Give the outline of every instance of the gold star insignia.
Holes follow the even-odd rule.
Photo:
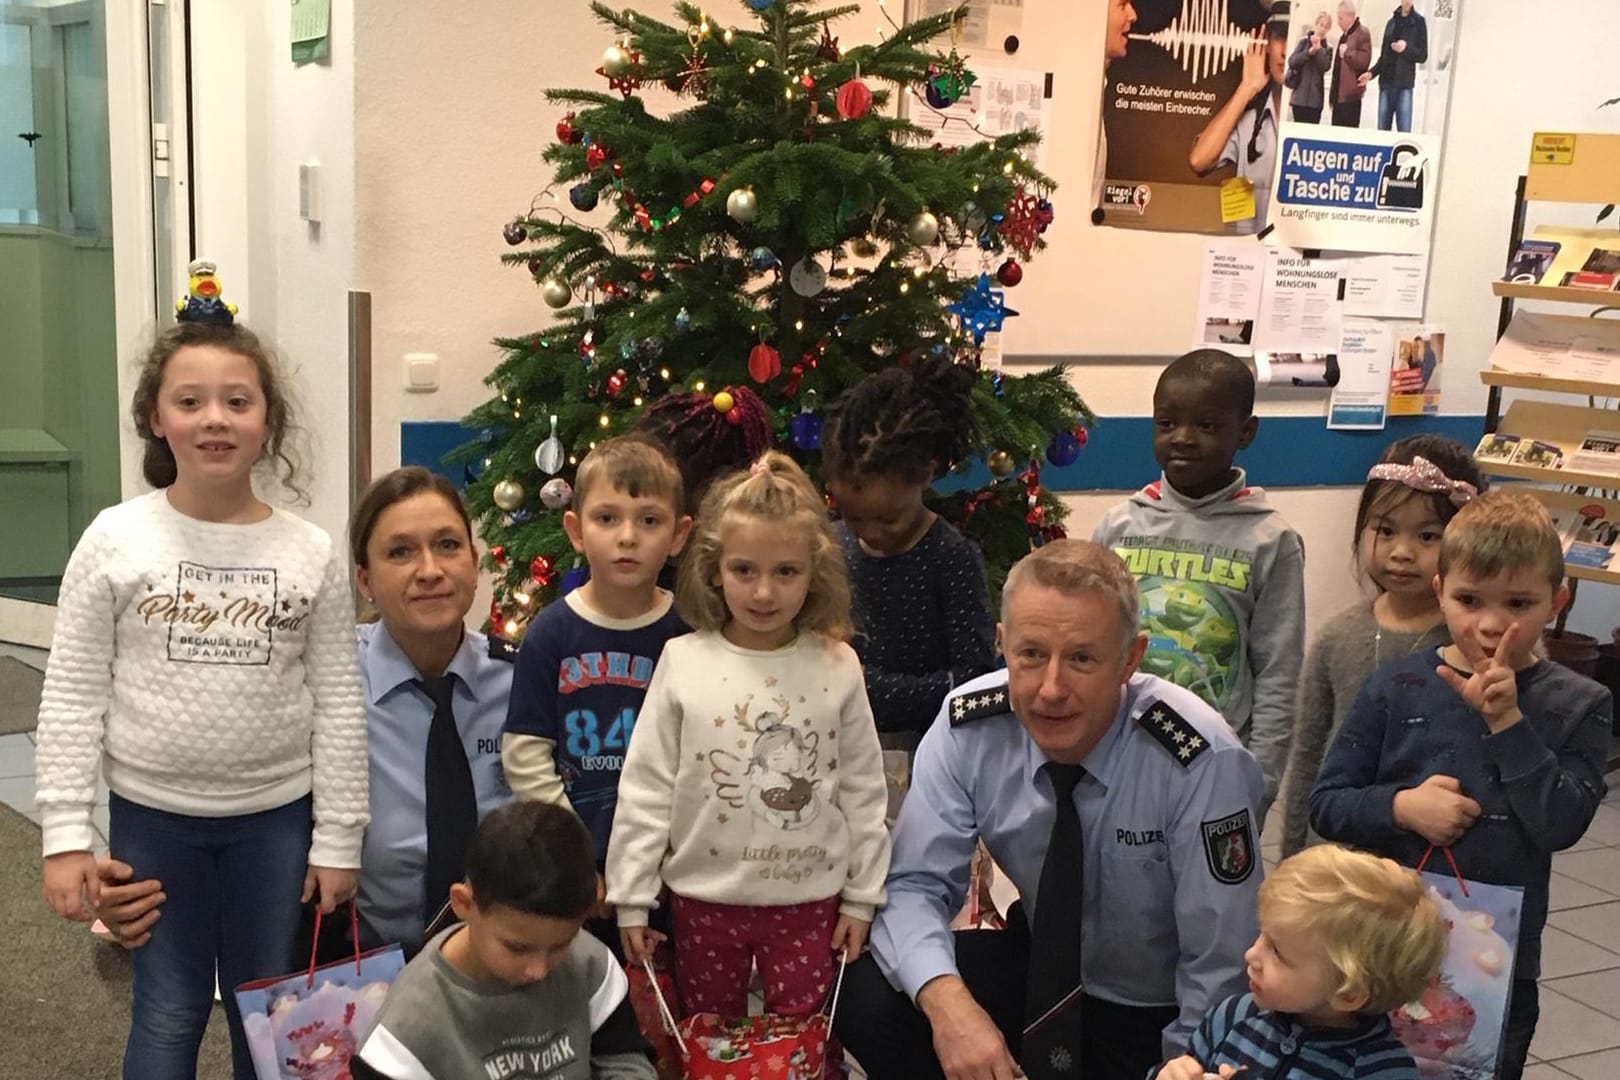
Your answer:
[[[184,602],[188,603],[193,603],[195,600],[195,595],[189,590],[182,594]]]
[[[290,601],[284,599],[281,602],[282,611],[286,612],[290,612],[292,606]]]

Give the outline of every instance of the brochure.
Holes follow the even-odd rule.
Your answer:
[[[1595,502],[1578,508],[1555,511],[1552,516],[1564,546],[1566,561],[1575,565],[1600,569],[1614,569],[1616,540],[1620,540],[1620,522],[1609,514],[1604,504]]]
[[[1503,277],[1503,281],[1534,284],[1540,282],[1562,245],[1556,241],[1523,240],[1518,246]]]
[[[1537,468],[1554,469],[1561,465],[1563,453],[1559,447],[1553,444],[1531,439],[1521,439],[1511,459],[1514,464]]]
[[[1620,475],[1620,431],[1593,430],[1588,432],[1577,450],[1572,453],[1567,464],[1569,468],[1584,471]]]
[[[1492,433],[1482,437],[1475,451],[1475,460],[1481,462],[1507,463],[1512,461],[1521,441],[1518,436],[1501,433]]]

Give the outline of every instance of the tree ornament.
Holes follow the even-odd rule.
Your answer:
[[[741,187],[733,190],[728,196],[726,202],[726,213],[740,223],[747,224],[753,222],[757,216],[758,210],[757,197],[751,187]]]
[[[1022,268],[1018,262],[1012,259],[1007,259],[997,271],[997,280],[1003,285],[1010,288],[1016,286],[1021,282],[1023,273]]]
[[[677,312],[673,320],[676,331],[684,333],[690,329],[692,318],[688,309],[683,306]]]
[[[568,506],[572,498],[572,488],[568,481],[560,477],[554,477],[541,487],[539,495],[542,504],[549,509],[556,510]]]
[[[845,120],[859,119],[868,113],[873,103],[873,96],[870,88],[857,77],[845,82],[837,92],[835,103],[839,116]]]
[[[762,272],[778,265],[778,261],[774,253],[768,247],[760,246],[753,249],[749,256],[749,267],[757,272]]]
[[[807,256],[793,265],[788,278],[794,292],[801,296],[808,298],[816,296],[825,289],[827,278],[827,271],[814,257]]]
[[[557,435],[557,416],[553,414],[550,418],[550,435],[536,449],[534,456],[535,465],[540,471],[550,474],[558,473],[562,467],[565,454],[564,447]]]
[[[781,357],[777,349],[767,343],[761,342],[750,351],[747,365],[750,376],[759,383],[765,383],[781,374]]]
[[[525,493],[521,484],[515,480],[508,478],[500,481],[494,486],[492,497],[496,506],[503,510],[510,512],[517,510],[523,501]]]
[[[1018,312],[1006,307],[1002,290],[991,289],[988,275],[981,273],[975,283],[964,290],[957,301],[945,306],[944,311],[956,316],[962,329],[972,335],[975,345],[982,346],[985,335],[989,332],[999,332],[1006,317],[1017,316]]]
[[[816,55],[819,60],[829,63],[837,63],[842,57],[838,42],[838,38],[831,35],[829,23],[824,20],[823,27]]]
[[[550,584],[555,575],[554,567],[552,559],[544,554],[535,556],[530,565],[530,576],[542,588]],[[567,483],[559,479],[553,483]]]
[[[921,247],[929,246],[937,240],[939,233],[939,221],[931,211],[923,210],[912,219],[907,228],[907,235],[912,244]]]
[[[571,186],[569,193],[570,204],[577,210],[584,212],[592,211],[598,204],[599,198],[596,188],[588,182],[582,182]]]
[[[588,582],[590,578],[589,565],[583,565],[576,559],[575,565],[564,573],[559,588],[559,593],[564,596]]]
[[[611,151],[599,142],[593,142],[587,146],[585,158],[588,170],[594,171],[602,166],[611,156]]]
[[[929,78],[926,96],[934,108],[947,108],[960,100],[977,81],[977,76],[966,67],[966,63],[953,44],[949,54],[930,66],[928,70]]]
[[[489,554],[497,569],[504,569],[506,565],[507,561],[504,545],[496,544],[489,547]]]
[[[927,78],[924,85],[924,98],[927,104],[934,109],[942,111],[949,108],[953,102],[941,91],[937,88],[933,81],[939,73],[938,65],[930,64],[927,70]]]
[[[1077,424],[1071,431],[1071,433],[1077,441],[1082,448],[1089,442],[1089,429],[1081,424]]]
[[[795,446],[804,450],[820,449],[824,423],[821,417],[813,412],[806,410],[798,413],[788,423],[789,433]]]
[[[634,54],[616,42],[609,46],[602,55],[601,70],[604,75],[611,77],[621,76],[632,69],[634,62],[632,58]]]
[[[1039,200],[1035,195],[1020,187],[1010,200],[1000,222],[997,226],[997,232],[1006,237],[1009,244],[1026,260],[1030,258],[1038,235],[1042,228]]]
[[[621,368],[607,378],[606,384],[609,395],[615,397],[623,390],[627,377],[626,372]]]
[[[748,0],[749,5],[752,10],[756,12],[763,12],[767,10],[771,7],[774,0]]]
[[[728,390],[721,390],[714,395],[712,401],[713,409],[722,414],[729,414],[735,406],[734,396]]]
[[[558,123],[556,127],[556,134],[559,142],[570,145],[579,143],[583,136],[574,126],[575,113],[569,112]]]
[[[986,460],[987,466],[992,475],[998,478],[1004,478],[1012,473],[1014,466],[1013,458],[1007,451],[999,449],[990,453]]]
[[[1074,463],[1079,456],[1081,444],[1072,432],[1060,431],[1052,439],[1045,451],[1046,458],[1054,466],[1065,467]]]
[[[545,303],[553,309],[560,309],[568,305],[572,298],[571,289],[567,283],[554,276],[546,278],[542,285],[542,296]]]
[[[502,232],[505,242],[511,246],[518,246],[525,242],[528,237],[527,230],[520,220],[513,220],[505,225]]]

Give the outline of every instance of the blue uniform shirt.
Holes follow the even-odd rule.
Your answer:
[[[1264,789],[1261,771],[1218,714],[1194,694],[1154,676],[1137,674],[1127,683],[1115,722],[1083,763],[1087,774],[1075,791],[1084,844],[1083,990],[1100,999],[1133,1006],[1179,1005],[1179,1019],[1165,1030],[1165,1056],[1179,1054],[1211,1005],[1244,987],[1243,954],[1258,933],[1256,901],[1262,874],[1255,816]],[[934,977],[957,973],[949,921],[964,901],[975,840],[979,837],[1018,890],[1031,925],[1042,863],[1055,814],[1053,787],[1041,768],[1047,760],[1007,708],[1005,669],[970,681],[953,693],[918,748],[910,789],[896,825],[886,907],[877,917],[871,937],[876,960],[892,984],[912,997]]]
[[[426,859],[425,756],[434,705],[413,683],[420,674],[380,622],[357,626],[368,733],[371,821],[365,835],[357,900],[360,916],[377,938],[413,949],[421,944]],[[500,740],[511,688],[513,663],[492,657],[486,636],[468,630],[445,672],[455,676],[453,709],[472,771],[480,818],[513,798],[501,769]]]

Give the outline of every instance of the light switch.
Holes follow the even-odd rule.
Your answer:
[[[439,371],[439,358],[436,354],[426,353],[413,353],[404,355],[404,383],[406,391],[420,393],[434,392],[438,389]]]
[[[322,219],[322,201],[320,167],[318,163],[299,164],[299,195],[300,217],[312,223],[319,223]]]

